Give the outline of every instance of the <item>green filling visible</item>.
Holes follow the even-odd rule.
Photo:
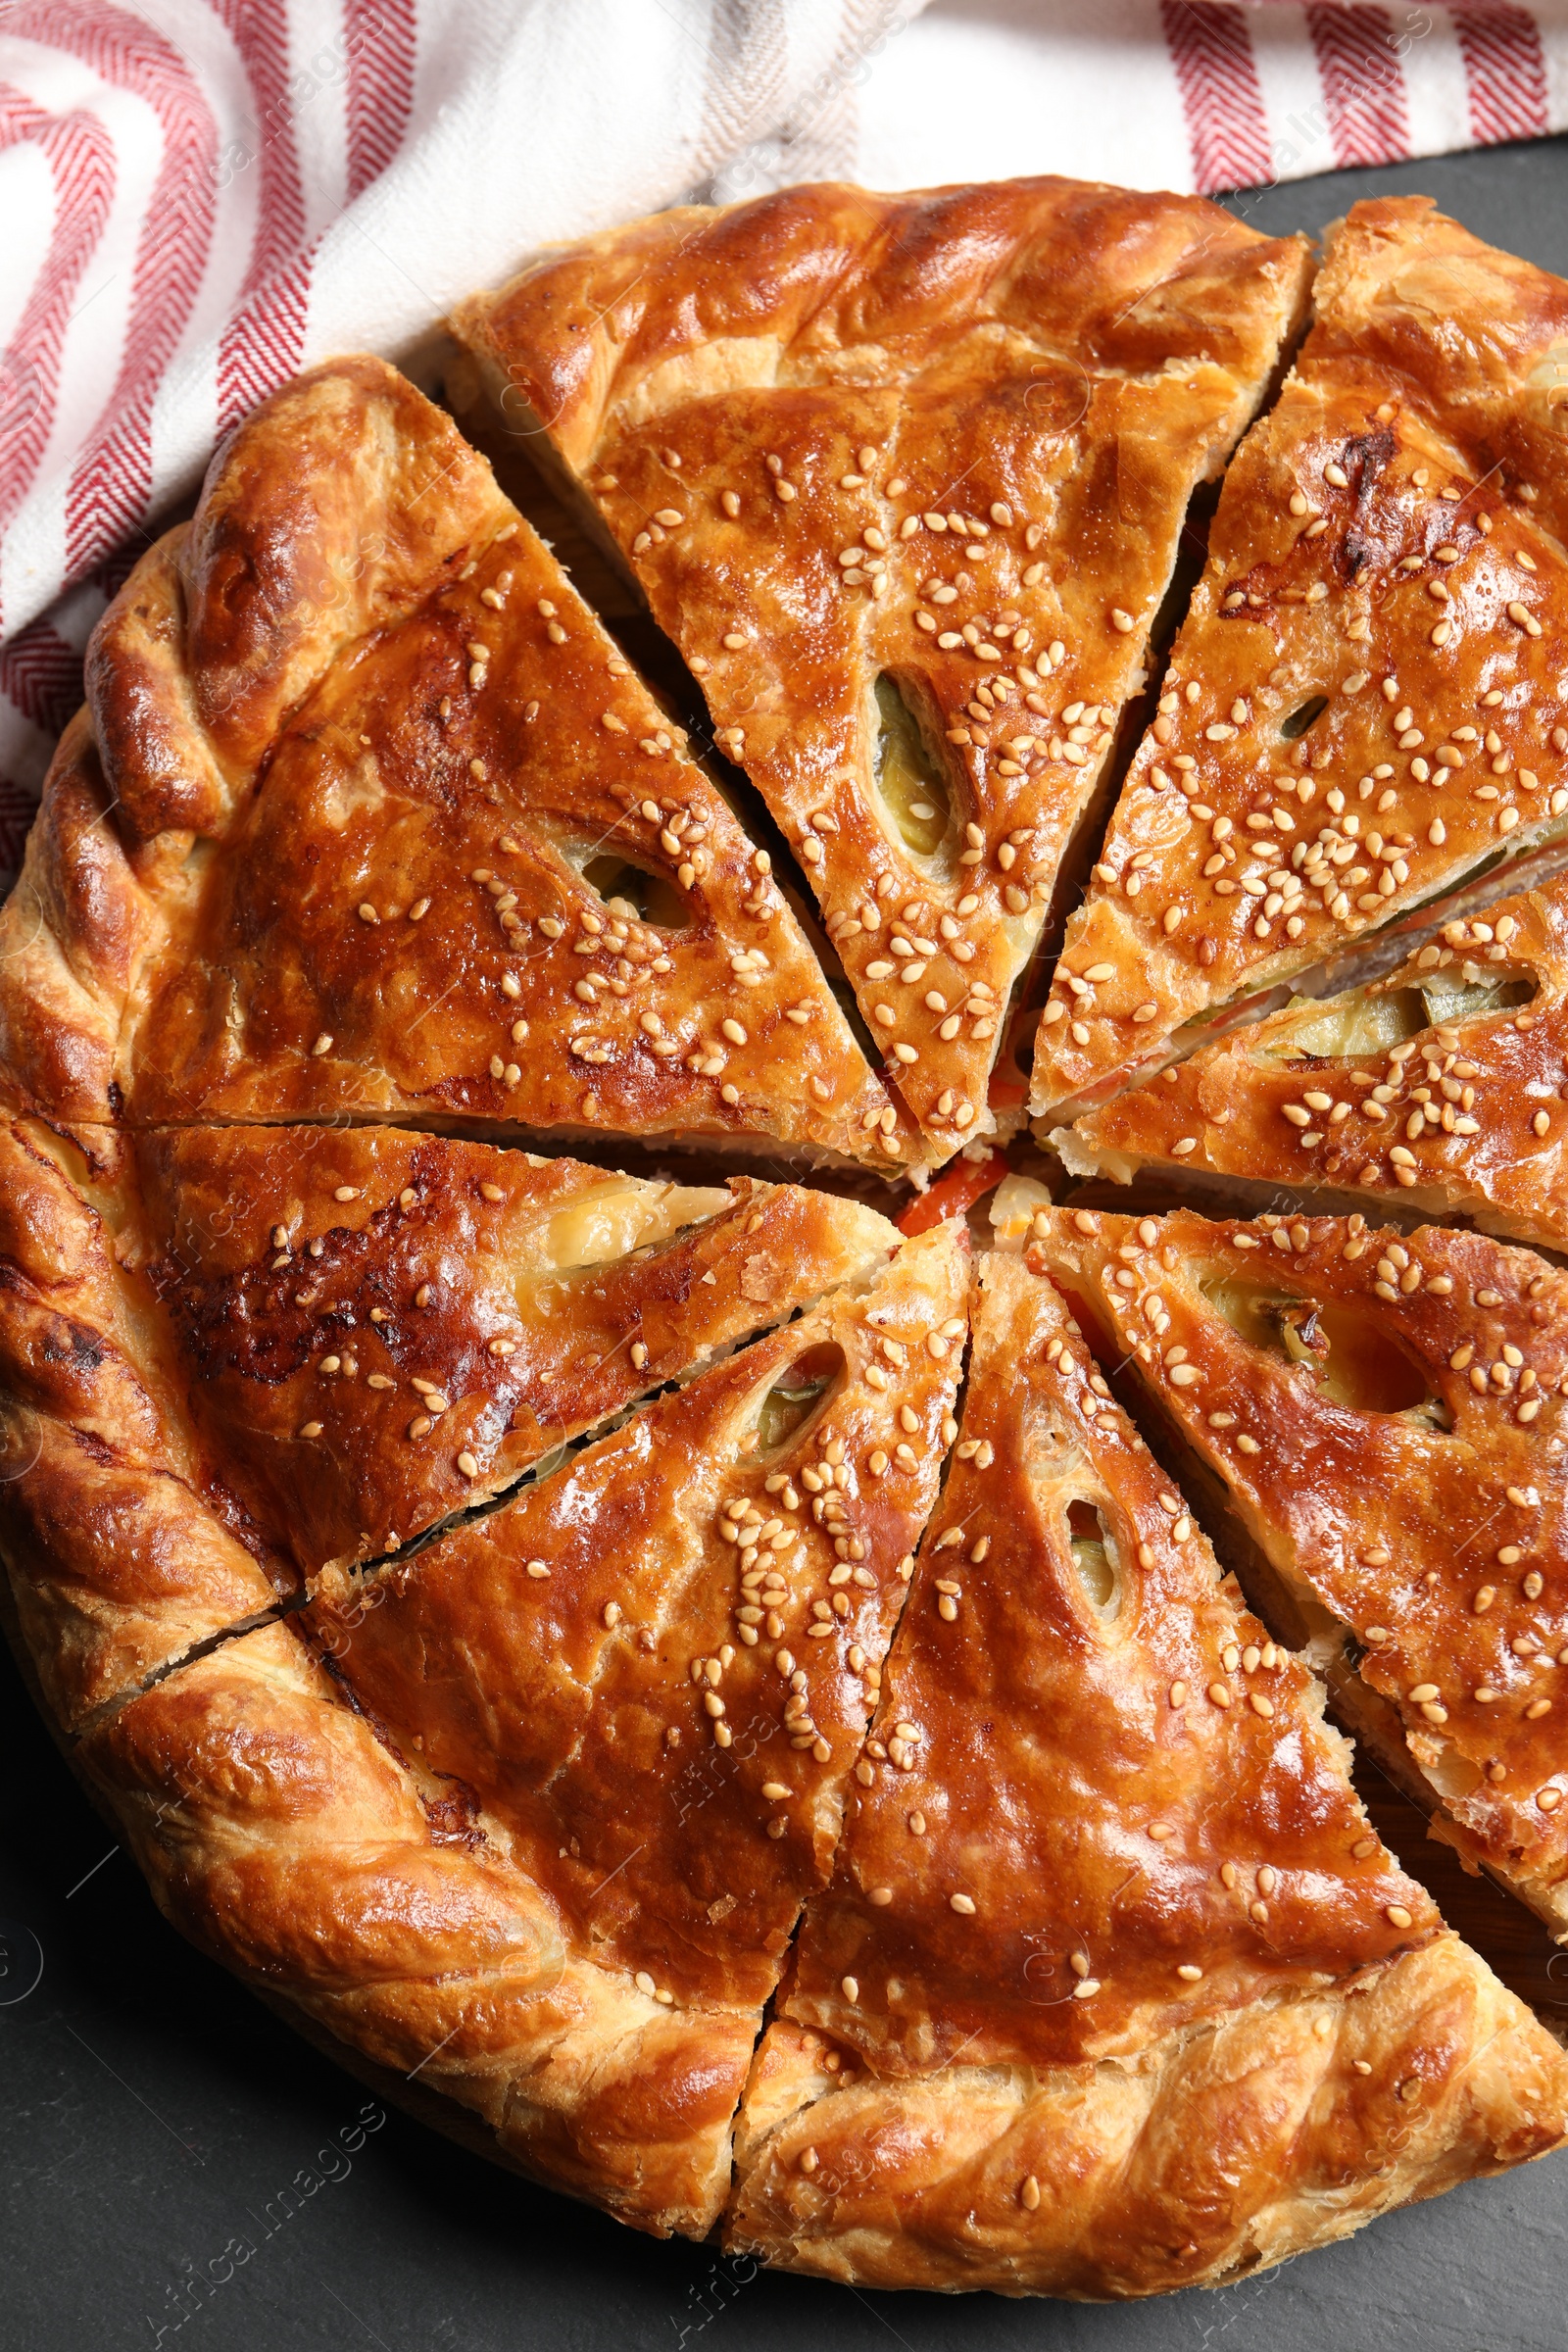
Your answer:
[[[1308,1369],[1325,1397],[1351,1410],[1388,1415],[1398,1413],[1444,1430],[1452,1424],[1446,1407],[1431,1391],[1421,1368],[1382,1330],[1374,1316],[1347,1304],[1320,1305],[1298,1295],[1268,1290],[1223,1273],[1202,1284],[1203,1296],[1248,1344]]]
[[[1075,1568],[1094,1608],[1102,1615],[1114,1615],[1118,1597],[1118,1578],[1113,1543],[1096,1506],[1077,1498],[1069,1504],[1067,1515],[1069,1543]]]
[[[885,673],[876,680],[875,693],[879,724],[875,768],[877,787],[904,844],[920,856],[934,856],[945,839],[952,815],[949,788],[941,767],[928,751],[920,725],[892,677]]]
[[[1272,1036],[1260,1052],[1267,1059],[1378,1059],[1394,1047],[1436,1025],[1452,1026],[1530,1002],[1536,992],[1532,981],[1516,979],[1467,983],[1448,971],[1437,971],[1403,987],[1357,990],[1330,1000],[1296,999],[1277,1019]]]
[[[759,1452],[774,1453],[796,1436],[816,1410],[844,1368],[843,1352],[836,1346],[826,1345],[811,1349],[798,1359],[768,1392],[760,1408],[757,1425]]]

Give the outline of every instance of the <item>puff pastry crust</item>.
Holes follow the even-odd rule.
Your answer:
[[[381,2064],[408,2072],[480,2113],[517,2162],[644,2228],[703,2232],[715,2220],[729,2181],[729,2133],[762,2013],[806,1892],[828,1875],[848,1782],[945,1453],[966,1334],[967,1248],[950,1227],[906,1243],[881,1274],[708,1371],[498,1508],[368,1580],[339,1576],[304,1615],[318,1654],[305,1654],[295,1625],[243,1636],[122,1706],[84,1743],[82,1760],[118,1808],[162,1903],[205,1946]],[[775,1441],[764,1408],[795,1369],[823,1386],[797,1428]]]
[[[9,1618],[29,1659],[46,1705],[68,1733],[201,1643],[267,1612],[292,1580],[289,1560],[270,1550],[222,1478],[184,1403],[186,1388],[151,1293],[122,1265],[115,1243],[125,1190],[122,1142],[113,1130],[95,1133],[96,1159],[13,1109],[0,1117],[0,1557],[10,1577]]]
[[[1344,1744],[1321,1721],[1321,1685],[1250,1616],[1102,1378],[1049,1279],[1000,1253],[985,1260],[961,1443],[917,1568],[830,1887],[808,1905],[791,1982],[747,2091],[728,2241],[783,2265],[880,2287],[942,2284],[1102,2297],[1224,2279],[1348,2231],[1392,2201],[1423,2195],[1562,2135],[1568,2064],[1548,2035],[1451,1935],[1376,1838],[1347,1780]]]
[[[130,1700],[91,1733],[76,1753],[94,1786],[112,1806],[162,1909],[182,1932],[257,1988],[378,2065],[416,2080],[481,2118],[501,2151],[538,2178],[603,2205],[637,2228],[703,2233],[728,2188],[730,2124],[751,2057],[757,2019],[750,2007],[691,2001],[674,2010],[571,1943],[558,1909],[513,1857],[505,1827],[385,1741],[286,1624],[239,1637]]]
[[[255,1520],[303,1575],[385,1553],[498,1491],[557,1448],[839,1285],[868,1280],[899,1245],[896,1230],[870,1208],[816,1191],[737,1177],[726,1190],[630,1178],[598,1167],[392,1129],[301,1127],[162,1131],[133,1138],[145,1236],[130,1256],[168,1315],[193,1410]]]
[[[721,745],[759,787],[806,866],[887,1069],[941,1156],[993,1124],[988,1089],[1011,986],[1038,937],[1062,857],[1094,792],[1142,666],[1192,490],[1216,474],[1255,409],[1303,305],[1309,262],[1301,240],[1264,240],[1205,202],[1044,177],[889,197],[826,183],[721,210],[681,208],[541,257],[501,292],[464,304],[454,318],[510,428],[542,427],[702,683]],[[921,798],[890,796],[888,726],[921,737]],[[878,710],[879,680],[906,714]]]
[[[900,1237],[876,1212],[819,1192],[737,1177],[726,1190],[618,1177],[603,1169],[394,1130],[231,1129],[158,1133],[85,1130],[99,1156],[15,1112],[0,1121],[0,1550],[11,1575],[14,1614],[49,1704],[70,1730],[201,1644],[266,1613],[323,1567],[393,1549],[511,1484],[546,1455],[838,1287],[858,1290],[886,1267]]]
[[[1329,957],[1348,942],[1459,884],[1482,860],[1521,855],[1561,837],[1568,814],[1568,714],[1561,686],[1568,599],[1552,354],[1568,336],[1568,285],[1477,240],[1419,198],[1358,203],[1334,236],[1314,289],[1315,322],[1279,401],[1248,438],[1224,480],[1204,573],[1177,639],[1154,722],[1131,764],[1086,902],[1072,916],[1033,1056],[1032,1110],[1089,1103],[1164,1051],[1172,1033]]]
[[[1453,1840],[1561,1932],[1568,1932],[1568,1749],[1553,1683],[1568,1643],[1563,1464],[1568,1355],[1568,1278],[1532,1252],[1455,1229],[1367,1232],[1362,1219],[1292,1217],[1212,1224],[1189,1212],[1134,1220],[1083,1209],[1037,1212],[1028,1251],[1102,1331],[1278,1580],[1276,1591],[1301,1607],[1296,1639],[1325,1638],[1326,1662],[1348,1635],[1348,1679],[1370,1694],[1362,1728],[1445,1816]]]
[[[1449,923],[1387,977],[1324,1000],[1301,999],[1091,1111],[1051,1138],[1076,1175],[1105,1173],[1125,1182],[1150,1164],[1241,1181],[1367,1194],[1402,1211],[1466,1217],[1484,1230],[1559,1250],[1568,1245],[1568,1126],[1560,1097],[1568,1047],[1568,885],[1560,877]]]
[[[19,886],[0,916],[0,1055],[22,1093],[50,1119],[142,1125],[338,1117],[507,1123],[564,1136],[695,1136],[833,1157],[908,1157],[908,1123],[865,1062],[800,926],[756,848],[670,720],[447,418],[380,361],[343,360],[306,375],[263,405],[217,457],[195,518],[148,553],[93,633],[86,709],[61,742]]]
[[[822,902],[825,939],[740,778],[717,779],[447,417],[380,361],[342,359],[276,394],[217,454],[194,519],[152,549],[101,621],[0,938],[0,1611],[73,1757],[175,1924],[307,2032],[471,2143],[651,2232],[711,2233],[786,2267],[862,2283],[1118,2297],[1231,2279],[1565,2138],[1568,2061],[1377,1839],[1323,1695],[1460,1849],[1568,1935],[1568,1768],[1550,1685],[1567,1658],[1568,1274],[1473,1232],[1368,1233],[1364,1218],[1113,1218],[1007,1176],[973,1295],[966,1216],[1002,1165],[975,1139],[1023,1117],[1031,956],[1127,733],[1192,490],[1226,466],[1300,318],[1309,260],[1200,202],[1044,179],[882,198],[832,185],[663,216],[554,253],[459,316],[468,381],[534,433],[708,693],[718,744],[758,786]],[[1274,1016],[1093,1112],[1060,1141],[1071,1164],[1348,1184],[1560,1244],[1566,886],[1544,878],[1568,795],[1555,668],[1568,508],[1549,407],[1568,290],[1407,201],[1359,207],[1334,242],[1309,345],[1226,480],[1208,571],[1039,1032],[1035,1108],[1111,1092],[1192,1022],[1522,846],[1543,852],[1523,897],[1451,900],[1391,979]],[[685,1185],[659,1156],[681,1146],[885,1198],[976,1145],[903,1219],[760,1173]],[[1184,1466],[1179,1488],[1128,1418],[1123,1391]],[[521,1150],[547,1136],[637,1172]]]

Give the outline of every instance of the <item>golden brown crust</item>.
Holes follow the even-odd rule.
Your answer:
[[[820,1193],[737,1179],[728,1191],[627,1179],[578,1164],[388,1130],[267,1129],[122,1135],[102,1128],[66,1143],[33,1119],[0,1119],[0,1372],[5,1407],[0,1531],[21,1631],[54,1710],[69,1728],[210,1638],[262,1613],[325,1562],[390,1549],[516,1478],[547,1451],[840,1285],[861,1285],[884,1266],[899,1237],[875,1212]]]
[[[929,2078],[892,2082],[860,2078],[844,2089],[797,2026],[771,2027],[748,2097],[764,2087],[771,2128],[739,2141],[738,2183],[725,2232],[732,2250],[754,2250],[778,2266],[878,2287],[964,2287],[1100,2300],[1231,2280],[1345,2235],[1392,2207],[1545,2153],[1564,2137],[1568,2073],[1556,2044],[1456,1936],[1447,1934],[1379,1970],[1353,1994],[1338,1988],[1246,2011],[1154,2048],[1143,2062],[1050,2068],[949,2068]]]
[[[1559,679],[1568,598],[1548,354],[1568,333],[1568,285],[1481,244],[1419,199],[1389,199],[1353,207],[1315,288],[1317,319],[1278,403],[1248,438],[1226,477],[1202,577],[1172,655],[1158,714],[1128,774],[1086,903],[1073,916],[1035,1053],[1032,1108],[1090,1100],[1127,1066],[1150,1059],[1184,1022],[1274,984],[1451,886],[1482,859],[1560,832],[1568,808],[1568,741]]]
[[[27,841],[21,875],[0,912],[0,1063],[8,1099],[14,1093],[54,1121],[100,1123],[119,1113],[117,1050],[125,1000],[157,920],[112,824],[112,796],[105,783],[86,710],[72,719],[59,744]]]
[[[1568,886],[1559,879],[1450,923],[1387,978],[1322,1001],[1298,1001],[1088,1113],[1056,1141],[1077,1172],[1102,1171],[1124,1180],[1149,1162],[1255,1182],[1366,1193],[1406,1210],[1465,1215],[1487,1231],[1559,1250],[1568,1244],[1568,1125],[1561,1101],[1568,1037]]]
[[[152,548],[96,631],[0,942],[0,1614],[167,1916],[314,2037],[415,2086],[474,2143],[637,2226],[876,2285],[1130,2295],[1221,2281],[1347,2232],[1393,2204],[1543,2153],[1568,2127],[1568,2063],[1371,1834],[1309,1659],[1278,1646],[1217,1567],[1062,1308],[1071,1294],[1187,1438],[1279,1579],[1258,1585],[1293,1642],[1318,1621],[1340,1716],[1446,1811],[1442,1834],[1568,1932],[1568,1783],[1549,1694],[1568,1630],[1557,1587],[1568,1279],[1472,1235],[1034,1216],[1030,1258],[991,1257],[953,1471],[968,1330],[962,1217],[903,1239],[868,1209],[743,1176],[722,1191],[650,1181],[454,1134],[523,1131],[925,1168],[1016,1110],[1026,1020],[1012,989],[1107,769],[1191,492],[1224,466],[1294,328],[1309,272],[1212,206],[1055,180],[897,197],[833,186],[686,210],[546,256],[459,328],[593,500],[816,887],[886,1070],[874,1072],[764,853],[486,467],[438,411],[378,361],[318,368],[264,406],[217,454],[194,520]],[[1548,351],[1568,333],[1568,290],[1423,209],[1362,206],[1335,241],[1293,389],[1234,468],[1184,641],[1205,663],[1197,706],[1178,668],[1099,870],[1036,1055],[1036,1101],[1081,1092],[1225,990],[1313,959],[1501,846],[1568,827],[1568,725],[1552,700],[1568,495],[1557,480]],[[1372,999],[1498,977],[1538,1001],[1470,1008],[1321,1139],[1232,1054],[1212,1167],[1244,1142],[1257,1166],[1381,1135],[1377,1180],[1552,1239],[1568,887],[1451,925]],[[1237,785],[1232,836],[1287,841],[1291,808],[1337,821],[1285,871],[1227,894],[1221,812],[1180,737]],[[1243,814],[1272,727],[1333,671],[1330,710]],[[1102,1114],[1171,1117],[1220,1056]],[[1325,526],[1300,538],[1279,504],[1305,467]],[[1398,830],[1418,784],[1435,808],[1418,851]]]
[[[906,1243],[881,1279],[711,1369],[494,1513],[308,1615],[331,1654],[323,1665],[287,1625],[237,1638],[117,1709],[85,1741],[82,1760],[115,1804],[163,1908],[196,1941],[366,2054],[477,2110],[524,2167],[648,2230],[705,2232],[729,2183],[729,2132],[766,1999],[805,1892],[826,1876],[867,1702],[906,1588],[901,1574],[935,1494],[966,1328],[966,1250],[949,1230]],[[769,1617],[756,1641],[736,1583],[757,1556],[721,1535],[719,1499],[741,1511],[756,1494],[800,1533],[762,1555],[789,1592],[778,1622],[803,1652],[798,1695]],[[839,1382],[794,1440],[759,1455],[747,1445],[769,1388],[802,1355],[836,1348],[847,1359]],[[867,1441],[908,1407],[918,1452],[872,1475]],[[812,1593],[847,1596],[825,1642],[806,1635]],[[789,1521],[789,1498],[765,1481],[792,1472],[822,1506]],[[837,1454],[851,1467],[840,1515],[829,1504]],[[694,1652],[711,1656],[716,1675],[693,1676]]]
[[[1360,1231],[1361,1220],[1264,1217],[1253,1224],[1210,1223],[1188,1212],[1137,1221],[1085,1210],[1039,1212],[1029,1252],[1094,1320],[1198,1458],[1217,1479],[1246,1531],[1291,1592],[1316,1602],[1360,1644],[1360,1678],[1397,1712],[1406,1746],[1472,1854],[1559,1929],[1568,1928],[1568,1756],[1552,1686],[1568,1642],[1562,1464],[1568,1355],[1568,1279],[1534,1255],[1478,1235],[1429,1227],[1407,1236]]]
[[[61,749],[24,888],[0,918],[0,1030],[16,1082],[53,1117],[136,1123],[374,1115],[520,1123],[556,1132],[772,1138],[823,1155],[907,1157],[906,1123],[868,1068],[767,865],[660,708],[449,421],[381,362],[348,360],[315,371],[268,401],[216,459],[196,519],[152,550],[99,625],[88,665],[92,736],[79,722]],[[29,1004],[39,969],[49,984],[46,1019]]]
[[[1568,298],[1563,280],[1506,252],[1485,245],[1424,198],[1383,198],[1360,202],[1330,241],[1314,292],[1317,324],[1302,365],[1333,371],[1355,365],[1404,377],[1424,402],[1457,419],[1487,467],[1501,466],[1510,482],[1529,485],[1537,517],[1559,542],[1568,542],[1568,495],[1561,476],[1560,381],[1550,349],[1563,337]]]
[[[560,1915],[514,1859],[501,1825],[444,1800],[434,1775],[416,1773],[387,1748],[286,1626],[235,1639],[117,1711],[82,1746],[81,1761],[115,1807],[162,1909],[182,1931],[248,1981],[298,2009],[371,2059],[479,2112],[505,2151],[538,2178],[602,2204],[638,2228],[702,2233],[715,2218],[728,2183],[728,2127],[753,2047],[755,2013],[714,2003],[667,2009],[638,1988],[631,1974],[570,1948]]]
[[[146,1232],[137,1256],[173,1328],[194,1412],[261,1526],[303,1574],[393,1550],[438,1521],[500,1490],[549,1451],[842,1283],[867,1279],[897,1245],[897,1232],[873,1211],[819,1192],[736,1178],[728,1191],[632,1179],[575,1162],[391,1130],[312,1128],[163,1131],[134,1139]]]
[[[791,1982],[747,2090],[729,2240],[789,2266],[881,2286],[945,2284],[1104,2297],[1219,2280],[1348,2232],[1376,2210],[1554,2143],[1564,2131],[1568,2061],[1462,1945],[1379,1842],[1348,1782],[1343,1745],[1321,1721],[1322,1688],[1243,1610],[1189,1513],[1118,1406],[1051,1284],[1015,1257],[986,1260],[958,1456],[923,1547],[830,1888],[808,1906]]]
[[[123,1196],[106,1173],[31,1119],[0,1118],[0,1389],[4,1401],[0,1540],[19,1627],[49,1706],[67,1730],[208,1638],[269,1609],[287,1583],[287,1564],[270,1553],[220,1479],[181,1407],[183,1391],[149,1290],[119,1263],[116,1242]],[[119,1152],[117,1136],[98,1137],[107,1163]]]
[[[677,1999],[763,2002],[772,1987],[803,1897],[830,1869],[847,1785],[905,1592],[909,1557],[936,1494],[966,1330],[966,1249],[952,1226],[908,1242],[874,1285],[838,1296],[690,1383],[490,1515],[308,1612],[347,1687],[396,1741],[501,1817],[527,1868],[593,1950],[647,1975]],[[771,1446],[758,1430],[766,1397],[793,1376],[828,1383],[796,1435]]]
[[[680,207],[544,255],[498,293],[461,306],[454,325],[476,343],[487,334],[515,361],[514,417],[525,403],[542,416],[571,466],[586,467],[613,405],[651,414],[681,400],[716,346],[737,386],[767,379],[775,344],[828,376],[833,354],[859,353],[861,372],[875,377],[882,352],[940,362],[970,321],[996,322],[1126,375],[1156,374],[1168,362],[1213,362],[1243,378],[1265,374],[1276,326],[1257,290],[1259,266],[1274,269],[1282,285],[1299,278],[1300,240],[1264,240],[1204,200],[1046,176],[884,196],[836,182],[793,187],[733,208]]]
[[[1380,1845],[1347,1782],[1341,1742],[1321,1723],[1321,1686],[1243,1609],[1187,1507],[1118,1407],[1051,1283],[1011,1256],[986,1259],[959,1449],[923,1545],[832,1888],[810,1907],[787,2013],[836,2037],[881,2074],[921,2073],[962,2057],[975,2066],[1130,2058],[1198,2020],[1353,1975],[1437,1931],[1437,1912]],[[1073,1546],[1103,1538],[1107,1560],[1079,1571]]]
[[[455,318],[514,430],[530,411],[591,492],[658,617],[699,674],[722,743],[746,768],[803,858],[887,1068],[943,1155],[992,1124],[987,1087],[1010,988],[1038,935],[1064,848],[1089,800],[1141,663],[1192,488],[1216,470],[1252,414],[1304,298],[1307,258],[1298,240],[1264,241],[1203,203],[1046,178],[884,197],[834,184],[789,190],[724,211],[680,210],[542,257],[507,289],[465,305]],[[891,680],[919,723],[933,789],[928,818],[904,826],[879,786],[878,679]]]

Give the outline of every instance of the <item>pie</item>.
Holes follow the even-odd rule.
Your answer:
[[[1364,1219],[1265,1216],[1251,1225],[1203,1221],[1190,1212],[1134,1220],[1084,1210],[1039,1212],[1030,1249],[1147,1395],[1179,1450],[1188,1491],[1204,1498],[1242,1578],[1288,1639],[1313,1655],[1358,1738],[1442,1819],[1442,1834],[1539,1911],[1559,1936],[1568,1932],[1568,1768],[1553,1687],[1568,1656],[1563,1461],[1568,1424],[1568,1277],[1532,1252],[1448,1228],[1367,1231]]]
[[[912,1584],[831,1886],[808,1905],[789,1986],[761,2046],[739,2121],[730,2244],[799,2268],[871,2283],[1105,2295],[1222,2280],[1348,2231],[1377,2211],[1536,2147],[1562,2082],[1562,2053],[1451,1932],[1373,1834],[1347,1778],[1345,1742],[1322,1720],[1322,1684],[1251,1615],[1101,1376],[1042,1261],[1073,1263],[1065,1243],[1025,1262],[997,1252],[984,1261],[960,1444]]]
[[[900,1246],[898,1231],[873,1211],[818,1191],[735,1178],[729,1190],[614,1178],[603,1169],[402,1130],[300,1127],[96,1133],[99,1162],[37,1119],[14,1113],[0,1122],[0,1359],[4,1404],[0,1526],[15,1610],[54,1712],[72,1729],[216,1636],[304,1594],[323,1573],[411,1544],[665,1385],[839,1288],[872,1282]]]
[[[1237,1191],[1279,1182],[1373,1196],[1387,1208],[1466,1217],[1482,1229],[1561,1251],[1568,1246],[1568,1110],[1564,1103],[1568,1047],[1568,885],[1558,876],[1446,924],[1389,975],[1323,1000],[1300,998],[1258,1021],[1239,1025],[1146,1084],[1109,1099],[1052,1138],[1076,1173],[1131,1179],[1141,1167],[1173,1167],[1224,1181]]]
[[[453,424],[382,362],[361,359],[315,370],[266,403],[218,456],[195,518],[146,555],[94,635],[86,707],[64,738],[1,930],[0,1049],[21,1092],[54,1117],[143,1126],[342,1117],[515,1126],[554,1137],[696,1137],[763,1153],[781,1142],[822,1158],[907,1153],[910,1125],[867,1064],[771,870],[658,704]]]
[[[1104,780],[1124,710],[1140,689],[1192,491],[1218,475],[1300,323],[1310,270],[1303,239],[1266,240],[1203,203],[1044,178],[882,199],[838,186],[793,189],[725,212],[684,207],[544,256],[505,289],[462,307],[453,321],[503,422],[547,444],[702,685],[719,744],[758,787],[816,890],[827,931],[893,1079],[939,1158],[995,1125],[988,1091],[1013,987],[1039,938],[1062,863]]]
[[[1409,201],[1356,207],[1315,283],[1303,240],[1264,240],[1202,202],[1041,180],[889,198],[826,187],[667,215],[543,257],[461,314],[451,396],[501,454],[514,504],[445,412],[378,359],[338,359],[273,395],[218,453],[193,517],[151,548],[102,620],[0,933],[0,1535],[6,1627],[62,1746],[176,1926],[320,2046],[454,2137],[624,2220],[851,2283],[1120,2297],[1231,2280],[1568,2139],[1568,2054],[1382,1839],[1351,1780],[1351,1737],[1454,1850],[1568,1940],[1568,1759],[1553,1682],[1568,1661],[1568,1276],[1530,1244],[1562,1247],[1565,1033],[1554,617],[1561,539],[1546,359],[1568,292]],[[511,427],[649,608],[601,619],[544,537]],[[1213,552],[1160,692],[1156,678],[1220,475]],[[1266,1214],[1222,1222],[1187,1202],[1266,1183]],[[1471,380],[1445,322],[1485,318],[1487,363]],[[1133,763],[1086,902],[1071,912],[1127,757]],[[1115,1215],[1104,1177],[1137,1178],[1158,1213]],[[1275,877],[1233,845],[1297,835]],[[1282,521],[1295,481],[1325,482],[1320,514]],[[1421,784],[1422,845],[1395,810]]]
[[[290,1554],[300,1575],[391,1552],[457,1509],[477,1503],[629,1404],[846,1282],[870,1278],[899,1241],[876,1211],[817,1191],[738,1176],[725,1190],[619,1177],[594,1166],[397,1129],[302,1127],[160,1130],[134,1138],[146,1241],[135,1254],[121,1249],[162,1301],[198,1424],[269,1542]]]
[[[1031,1106],[1037,1116],[1089,1103],[1125,1072],[1168,1057],[1172,1037],[1324,961],[1403,911],[1458,891],[1485,865],[1557,856],[1568,825],[1568,713],[1562,682],[1568,597],[1557,377],[1568,322],[1568,285],[1485,245],[1415,198],[1362,202],[1333,236],[1314,289],[1314,322],[1277,404],[1244,443],[1224,481],[1204,572],[1169,659],[1156,715],[1129,769],[1084,903],[1072,915],[1034,1054]]]
[[[879,1281],[850,1290],[701,1375],[546,1478],[361,1585],[333,1579],[300,1618],[244,1636],[130,1699],[86,1736],[84,1761],[115,1802],[164,1907],[205,1946],[378,2063],[477,2110],[506,2153],[646,2229],[706,2233],[729,2188],[730,2131],[767,2001],[805,1895],[829,1868],[856,1755],[919,1533],[936,1495],[966,1329],[967,1252],[946,1230],[908,1243]],[[826,1483],[847,1460],[860,1470],[862,1492]]]

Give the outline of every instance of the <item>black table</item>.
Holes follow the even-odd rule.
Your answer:
[[[228,2351],[487,2352],[548,2346],[552,2352],[801,2352],[950,2351],[1127,2352],[1369,2352],[1386,2338],[1436,2352],[1558,2352],[1568,2339],[1568,2293],[1559,2281],[1568,2228],[1568,2154],[1386,2219],[1349,2242],[1217,2294],[1196,2291],[1133,2307],[868,2294],[759,2273],[683,2242],[656,2243],[506,2175],[377,2103],[171,1932],[52,1747],[10,1659],[0,1654],[0,2345],[8,2352],[126,2352],[162,2344]],[[1363,193],[1426,191],[1484,237],[1568,274],[1568,140],[1349,173],[1239,195],[1232,208],[1261,229],[1318,228]]]

